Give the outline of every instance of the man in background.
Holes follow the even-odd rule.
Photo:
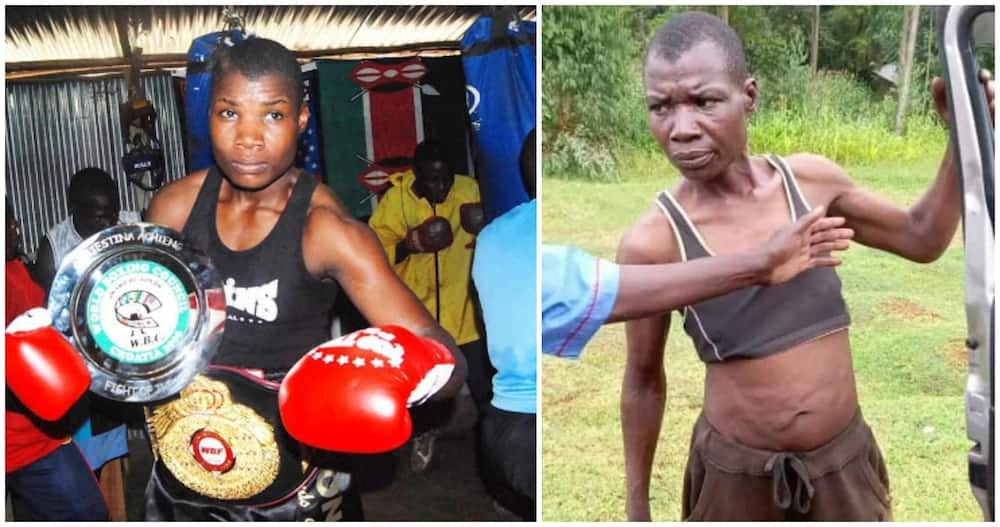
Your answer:
[[[455,174],[447,162],[448,154],[441,143],[429,140],[417,145],[414,154],[414,169],[391,177],[392,187],[387,190],[369,221],[380,241],[396,273],[454,338],[468,361],[468,386],[479,414],[488,405],[491,395],[490,379],[493,373],[475,319],[475,305],[470,293],[472,256],[476,236],[484,224],[478,185],[471,177]],[[432,430],[423,434],[415,434],[412,464],[415,471],[424,471],[432,456],[434,442],[441,430]],[[451,417],[448,428],[459,429],[468,397],[464,388],[454,402],[444,402]],[[443,409],[432,405],[418,411],[417,431],[428,426],[428,421],[444,420]]]
[[[65,257],[84,240],[102,230],[115,225],[142,221],[138,212],[121,210],[117,184],[106,171],[95,167],[86,167],[73,174],[67,192],[70,215],[50,229],[39,245],[32,275],[48,296],[53,280]],[[111,502],[116,516],[124,510],[121,457],[128,455],[125,405],[89,396],[90,417],[73,436],[93,470],[98,473],[103,487]]]
[[[108,173],[99,168],[89,167],[80,170],[72,176],[67,192],[70,215],[50,229],[38,247],[33,272],[36,282],[47,292],[65,256],[85,239],[104,229],[120,223],[136,223],[141,221],[140,215],[133,211],[121,211],[117,185]]]

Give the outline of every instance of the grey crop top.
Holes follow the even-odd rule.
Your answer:
[[[686,333],[691,337],[701,360],[710,363],[736,358],[757,358],[783,351],[815,338],[846,328],[851,323],[841,292],[841,282],[832,268],[817,268],[802,273],[786,283],[772,287],[752,286],[685,307],[683,320]],[[657,196],[656,202],[671,224],[685,260],[712,256],[711,252],[681,206],[668,192],[664,191]],[[802,194],[787,163],[777,156],[768,156],[767,160],[781,175],[793,222],[811,209]]]

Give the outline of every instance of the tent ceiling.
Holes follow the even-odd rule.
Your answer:
[[[181,63],[192,40],[201,35],[225,28],[223,6],[160,6],[6,6],[6,71],[53,70],[76,68],[124,66],[129,63],[130,48],[142,48],[143,60],[147,63]],[[288,6],[239,6],[234,8],[248,32],[278,41],[305,56],[316,56],[343,52],[455,47],[474,20],[492,8],[472,6]],[[518,10],[523,18],[535,19],[534,7],[523,7]]]

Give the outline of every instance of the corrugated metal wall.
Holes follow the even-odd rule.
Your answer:
[[[21,223],[23,250],[32,255],[46,231],[68,215],[66,189],[73,173],[81,168],[96,166],[108,172],[118,183],[123,209],[142,211],[151,195],[128,183],[120,166],[124,150],[118,105],[127,99],[124,78],[115,78],[68,80],[52,82],[7,82],[6,88],[6,189],[13,202],[15,216]],[[165,181],[172,181],[184,175],[184,167],[180,107],[171,77],[166,73],[143,75],[141,80],[147,99],[151,100],[157,112],[157,135],[161,142],[166,164]]]

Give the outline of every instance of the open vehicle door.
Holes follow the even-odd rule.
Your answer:
[[[963,231],[965,250],[965,292],[969,373],[965,396],[967,434],[974,444],[969,454],[969,477],[972,490],[983,511],[986,522],[994,519],[994,326],[994,253],[995,225],[994,221],[995,131],[979,76],[980,67],[975,54],[975,46],[994,45],[994,6],[956,6],[938,8],[938,33],[942,62],[953,123],[951,137],[958,159],[963,200]]]

